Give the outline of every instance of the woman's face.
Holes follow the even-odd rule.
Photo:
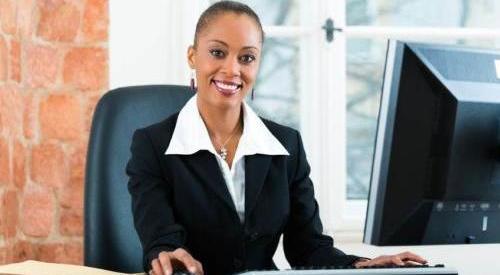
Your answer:
[[[253,87],[258,71],[262,44],[261,39],[261,33],[255,21],[250,17],[244,14],[239,15],[231,12],[219,14],[209,22],[199,35],[196,49],[191,46],[188,50],[188,60],[190,67],[196,71],[198,98],[204,103],[223,108],[239,107],[245,96]]]

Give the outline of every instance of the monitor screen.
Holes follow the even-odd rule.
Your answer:
[[[500,50],[473,49],[460,46],[424,44],[398,41],[389,41],[377,130],[364,237],[364,243],[379,245],[456,244],[463,243],[500,243]]]

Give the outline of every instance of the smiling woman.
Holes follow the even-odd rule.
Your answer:
[[[282,235],[285,254],[291,266],[340,266],[356,267],[369,265],[425,263],[424,259],[409,252],[396,255],[379,257],[372,260],[346,254],[333,247],[333,239],[324,234],[312,183],[309,177],[310,171],[300,135],[296,130],[259,117],[244,101],[245,96],[252,91],[258,73],[264,36],[259,18],[248,6],[237,2],[221,1],[210,6],[201,16],[197,25],[194,44],[188,48],[187,59],[196,76],[196,94],[179,112],[161,122],[135,131],[131,148],[132,155],[127,166],[135,225],[144,250],[144,269],[154,274],[171,274],[173,270],[186,269],[193,274],[228,274],[255,269],[276,269],[272,259]]]
[[[246,12],[243,8],[241,12],[222,13],[215,9],[210,13],[205,13],[200,19],[196,29],[194,44],[188,48],[188,61],[191,68],[196,72],[197,92],[197,105],[216,151],[223,155],[229,166],[231,166],[243,129],[242,124],[241,105],[246,95],[254,86],[260,61],[260,55],[264,36],[259,19],[249,8]]]

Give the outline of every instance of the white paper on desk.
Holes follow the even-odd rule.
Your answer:
[[[29,260],[24,262],[4,265],[0,266],[0,274],[12,274],[35,275],[102,275],[123,275],[127,273],[121,273],[100,269],[77,265],[63,264],[49,263]],[[144,274],[142,273],[135,273],[138,274]]]

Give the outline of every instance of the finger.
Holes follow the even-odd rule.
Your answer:
[[[427,260],[416,254],[406,251],[408,252],[405,252],[398,254],[402,259],[406,261],[409,260],[424,264],[427,263]]]
[[[399,266],[404,266],[405,264],[405,263],[401,258],[400,256],[396,255],[391,257],[390,256],[391,262],[391,263]]]
[[[420,266],[424,265],[422,263],[408,260],[409,261],[404,261],[405,265],[408,266]]]
[[[197,267],[199,271],[199,275],[203,275],[204,273],[202,265],[200,262],[195,260]]]
[[[182,262],[185,268],[191,273],[198,274],[200,271],[197,266],[196,261],[188,252],[183,249],[178,249],[173,252],[173,256],[178,260]]]
[[[384,255],[383,255],[378,257],[377,257],[367,263],[370,264],[367,266],[379,266],[398,265],[404,265],[404,262],[399,259],[399,262],[396,256]]]
[[[152,270],[154,275],[164,275],[164,274],[159,261],[158,259],[154,259],[151,264],[152,266]]]
[[[171,253],[165,252],[164,251],[160,253],[158,257],[161,265],[162,271],[163,271],[165,275],[170,275],[174,272],[173,271],[170,254]]]
[[[370,260],[362,261],[357,264],[357,267],[365,267],[380,266],[387,265],[387,264],[390,260],[389,261],[390,256],[387,256],[383,255]]]

